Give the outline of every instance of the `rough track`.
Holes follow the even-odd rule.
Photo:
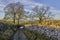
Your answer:
[[[18,30],[13,37],[13,40],[28,40],[28,38],[27,38],[22,30]]]

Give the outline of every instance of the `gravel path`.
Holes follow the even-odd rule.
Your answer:
[[[28,39],[25,35],[22,30],[18,30],[15,34],[13,38],[13,40],[28,40]]]

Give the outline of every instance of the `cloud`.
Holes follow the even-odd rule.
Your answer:
[[[44,5],[39,3],[32,1],[34,0],[19,0],[19,2],[20,2],[24,5],[25,9],[31,9],[35,6],[37,5],[41,6]]]
[[[53,11],[51,12],[57,15],[59,15],[60,14],[60,10],[57,10],[55,9],[50,11]]]
[[[53,18],[57,20],[59,20],[60,18],[60,10],[52,9],[54,10],[50,10],[54,16]]]
[[[47,6],[47,5],[40,3],[36,2],[33,0],[0,0],[0,14],[5,11],[3,11],[3,10],[6,5],[10,3],[22,2],[21,3],[23,4],[26,11],[32,11],[30,10],[36,6],[36,5],[43,6],[43,5]],[[50,6],[48,7],[50,7],[50,11],[52,11],[54,15],[55,13],[56,15],[60,14],[60,10],[56,10],[54,7]],[[57,13],[59,14],[56,14]]]
[[[5,6],[6,5],[0,4],[0,11],[4,11],[3,10]]]
[[[3,19],[4,15],[4,12],[0,11],[0,19]]]
[[[1,4],[0,5],[2,5],[2,4],[6,6],[7,4],[12,3],[21,2],[24,6],[25,9],[30,9],[35,8],[33,7],[37,5],[42,6],[43,4],[35,2],[32,0],[0,0]],[[1,7],[0,6],[0,8],[1,8]]]
[[[4,4],[0,4],[0,18],[1,20],[4,16],[4,9],[5,5]]]

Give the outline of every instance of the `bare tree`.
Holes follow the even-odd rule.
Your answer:
[[[8,19],[13,19],[14,25],[15,23],[16,18],[18,18],[18,23],[19,25],[19,20],[23,12],[23,5],[18,2],[16,3],[11,3],[7,5],[4,9],[5,13],[5,17],[3,18]]]
[[[39,7],[40,6],[36,6],[33,8],[33,12],[35,12],[39,18],[39,22],[42,23],[42,21],[48,19],[52,18],[51,13],[50,11],[49,13],[49,7],[45,6]]]
[[[14,24],[15,23],[15,19],[16,15],[15,10],[14,12],[15,4],[13,3],[9,4],[4,8],[5,13],[5,17],[3,18],[8,19],[14,18],[13,19]]]
[[[17,5],[16,11],[18,18],[18,25],[20,21],[19,21],[22,16],[24,12],[24,8],[22,4],[21,6],[21,3],[18,2],[16,5]]]

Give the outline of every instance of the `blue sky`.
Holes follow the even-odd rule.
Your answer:
[[[30,9],[35,8],[33,7],[37,5],[42,6],[43,5],[48,6],[52,9],[49,10],[51,10],[54,15],[55,13],[55,17],[53,18],[58,19],[60,19],[60,4],[59,6],[60,0],[0,0],[0,18],[1,20],[4,16],[4,10],[3,10],[6,5],[10,3],[12,3],[21,2],[24,6],[25,10],[32,10]]]

